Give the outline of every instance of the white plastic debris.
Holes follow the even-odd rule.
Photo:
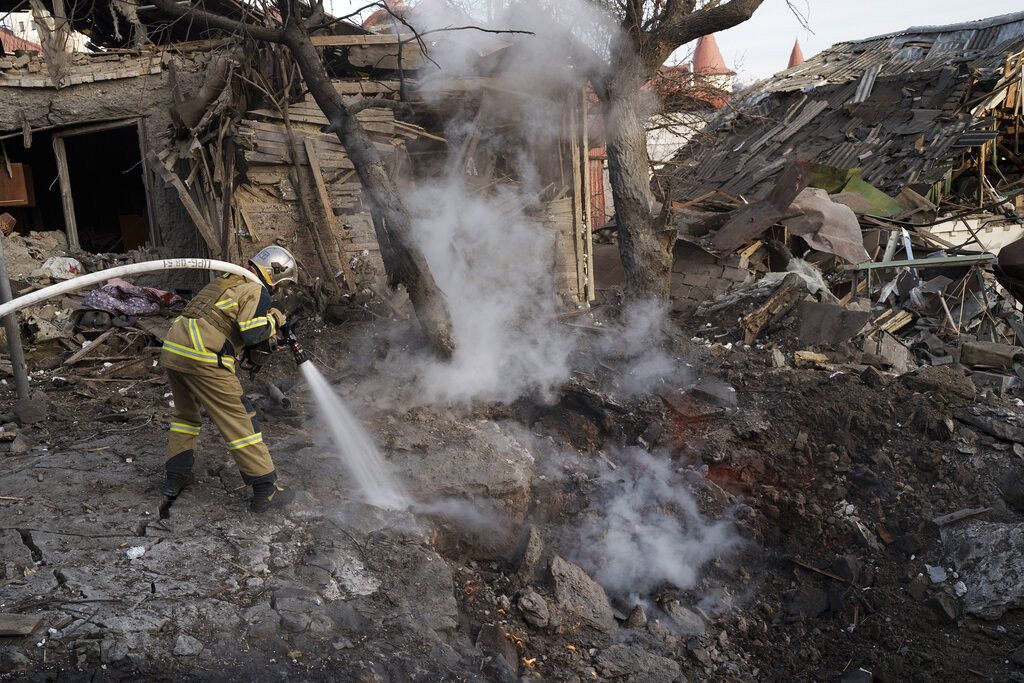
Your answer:
[[[929,576],[930,581],[934,584],[943,583],[947,578],[947,574],[945,569],[940,566],[933,566],[926,564],[925,566]]]
[[[107,368],[112,367],[113,364],[110,362],[104,362],[103,365],[104,368]]]
[[[129,560],[133,560],[137,559],[141,557],[145,554],[146,550],[144,546],[134,546],[126,549],[126,555]]]
[[[958,597],[963,597],[968,591],[967,587],[963,581],[957,581],[953,587],[954,591]]]

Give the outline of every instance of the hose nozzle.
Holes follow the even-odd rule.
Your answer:
[[[282,328],[283,338],[283,342],[288,345],[291,350],[297,366],[308,361],[309,357],[303,348],[295,332],[294,325],[287,325]]]

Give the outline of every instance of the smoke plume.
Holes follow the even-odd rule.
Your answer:
[[[439,2],[418,8],[407,18],[417,31],[435,40],[429,50],[430,65],[420,77],[419,96],[444,108],[447,117],[456,114],[445,130],[450,159],[447,167],[430,179],[419,179],[403,196],[412,217],[414,235],[449,306],[458,350],[449,363],[419,356],[411,364],[421,399],[435,401],[480,399],[510,401],[527,394],[546,400],[570,374],[569,358],[577,335],[555,321],[560,302],[554,279],[556,230],[546,218],[544,201],[558,190],[543,182],[539,165],[553,158],[565,135],[565,94],[583,91],[587,74],[602,67],[598,49],[581,58],[574,47],[580,34],[609,36],[614,29],[605,14],[582,0],[553,4],[530,0],[516,3],[489,22],[471,18]],[[444,98],[453,79],[482,76],[491,79],[479,106],[453,107]],[[492,168],[477,168],[478,151],[498,155],[511,177],[504,177]],[[497,34],[468,30],[436,33],[440,29],[471,24],[530,33]]]
[[[597,490],[590,497],[591,504],[581,528],[577,530],[579,542],[573,555],[609,592],[623,596],[646,596],[665,584],[684,590],[696,585],[701,567],[711,560],[726,555],[739,547],[740,538],[730,520],[709,521],[701,513],[685,479],[673,468],[671,458],[634,448],[625,450],[617,460],[621,465],[613,471],[604,470],[598,477]]]

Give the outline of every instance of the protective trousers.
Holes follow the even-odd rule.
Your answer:
[[[194,449],[201,427],[200,405],[204,408],[219,430],[241,473],[243,481],[250,485],[276,481],[275,467],[255,420],[255,412],[243,394],[243,390],[237,377],[226,370],[215,374],[190,374],[166,368],[174,405],[166,454],[168,471],[190,472],[194,459]]]

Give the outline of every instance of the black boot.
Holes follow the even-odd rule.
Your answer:
[[[167,497],[175,498],[193,481],[192,472],[194,461],[194,450],[186,450],[168,459],[165,465],[166,471],[164,480],[160,486],[160,492]]]
[[[249,509],[255,513],[261,513],[271,509],[283,507],[295,499],[295,493],[294,489],[284,487],[279,484],[273,483],[261,483],[253,485],[253,498],[251,499]]]
[[[160,486],[160,492],[164,495],[171,498],[176,498],[181,492],[184,489],[194,481],[191,472],[185,473],[173,471],[167,471],[164,480]]]

